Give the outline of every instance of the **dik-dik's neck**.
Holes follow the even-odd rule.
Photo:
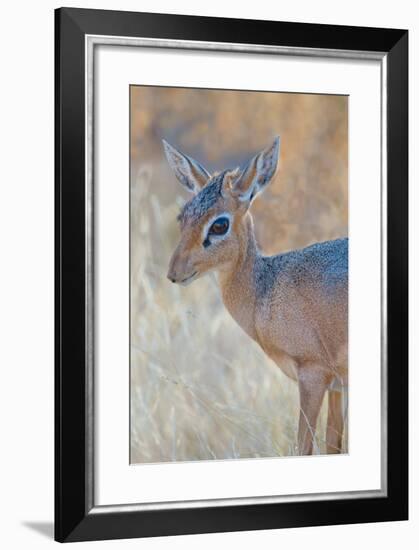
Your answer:
[[[256,301],[256,296],[254,282],[254,270],[255,264],[260,255],[254,234],[253,221],[250,214],[248,212],[237,231],[237,236],[239,240],[239,251],[237,256],[227,270],[220,271],[219,276],[219,280],[224,304],[232,316],[236,321],[252,338],[256,339],[256,334],[254,324],[254,312]]]

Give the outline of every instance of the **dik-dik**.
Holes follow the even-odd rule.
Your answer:
[[[251,159],[244,168],[228,169],[211,175],[202,165],[163,141],[168,162],[182,185],[194,195],[184,206],[179,216],[181,235],[180,241],[170,261],[168,277],[172,282],[186,285],[210,271],[216,271],[225,307],[240,326],[286,374],[298,383],[300,402],[298,433],[298,452],[302,455],[312,454],[317,419],[326,392],[328,391],[328,413],[326,439],[328,453],[341,453],[344,422],[342,410],[342,393],[347,384],[348,238],[314,244],[306,248],[270,256],[263,255],[256,242],[252,217],[249,209],[256,195],[265,189],[274,176],[278,163],[280,143],[277,137],[272,145]]]

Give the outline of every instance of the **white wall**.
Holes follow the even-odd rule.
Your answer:
[[[1,194],[0,199],[0,316],[1,330],[0,435],[1,441],[0,462],[0,543],[3,548],[43,548],[52,544],[53,492],[53,9],[61,4],[50,0],[31,2],[6,2],[2,7],[0,113],[1,158],[0,169]],[[325,0],[298,0],[289,3],[266,0],[245,3],[216,0],[201,3],[192,0],[94,1],[65,1],[67,6],[132,10],[339,24],[410,28],[410,71],[411,97],[418,96],[418,82],[419,18],[415,12],[415,3],[408,0],[398,0],[397,4],[353,0],[347,3]],[[347,526],[167,538],[140,541],[143,549],[213,547],[227,548],[233,545],[249,548],[260,544],[265,548],[292,547],[352,548],[367,542],[384,550],[402,545],[408,549],[414,546],[413,539],[419,537],[418,480],[416,469],[411,470],[411,521],[403,523]],[[411,464],[417,456],[419,435],[415,425],[418,409],[413,399],[418,389],[418,378],[411,372]],[[411,183],[418,178],[417,163],[412,152],[417,151],[418,110],[417,102],[411,104]],[[92,548],[102,544],[126,547],[140,544],[136,540],[89,544]],[[417,186],[411,185],[411,212],[418,199]],[[410,313],[417,319],[418,300],[416,291]],[[418,224],[411,215],[411,223],[417,235]],[[418,261],[417,253],[411,266]]]

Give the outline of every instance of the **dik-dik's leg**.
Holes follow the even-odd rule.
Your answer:
[[[298,379],[300,398],[300,412],[298,432],[298,451],[300,455],[305,455],[312,454],[313,448],[313,441],[315,433],[317,420],[325,393],[330,382],[330,378],[322,367],[311,364],[306,364],[298,369]]]
[[[328,412],[326,436],[327,452],[329,454],[336,454],[341,452],[342,448],[342,440],[344,424],[344,420],[342,410],[342,393],[339,391],[335,391],[329,390],[328,395]]]

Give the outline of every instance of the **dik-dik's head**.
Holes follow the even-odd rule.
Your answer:
[[[273,144],[251,159],[244,168],[237,168],[210,175],[205,168],[164,141],[163,143],[168,161],[180,183],[195,196],[183,207],[179,216],[181,235],[180,241],[171,259],[167,277],[173,282],[187,284],[210,270],[229,270],[237,260],[244,245],[243,234],[245,217],[253,198],[268,185],[276,170],[279,154],[279,138],[275,138]]]

